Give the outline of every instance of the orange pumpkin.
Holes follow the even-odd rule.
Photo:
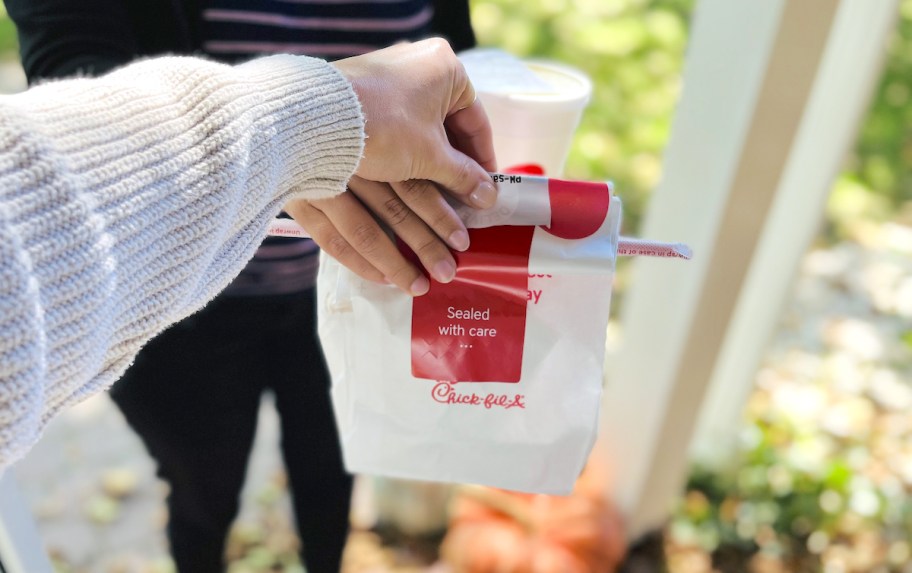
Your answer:
[[[449,530],[441,548],[442,557],[456,573],[606,573],[614,571],[623,559],[626,547],[623,525],[619,514],[603,495],[605,473],[598,464],[591,462],[569,496],[532,495],[472,486],[460,490],[454,502]]]

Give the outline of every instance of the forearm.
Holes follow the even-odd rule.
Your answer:
[[[356,96],[347,81],[324,62],[284,56],[259,61],[236,68],[182,58],[151,61],[134,65],[98,80],[76,80],[42,86],[16,96],[0,98],[0,380],[0,468],[14,461],[36,440],[45,422],[59,409],[109,386],[125,369],[141,346],[167,326],[200,308],[240,271],[264,235],[266,224],[289,198],[320,198],[341,192],[360,159],[363,142],[363,124]]]

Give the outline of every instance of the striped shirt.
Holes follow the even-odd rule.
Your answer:
[[[429,0],[209,0],[204,3],[202,15],[203,50],[213,58],[234,63],[265,54],[286,53],[309,55],[330,60],[366,53],[404,40],[417,40],[428,36],[434,8]],[[224,293],[239,296],[285,294],[300,292],[314,286],[318,268],[318,247],[310,240],[279,238],[268,238],[258,250],[255,256]]]

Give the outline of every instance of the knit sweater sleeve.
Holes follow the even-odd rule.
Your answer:
[[[233,67],[191,58],[164,58],[137,63],[98,79],[76,79],[46,84],[17,95],[0,97],[0,471],[23,455],[56,412],[110,386],[125,370],[140,348],[163,329],[201,308],[237,275],[265,235],[266,224],[289,198],[322,198],[341,192],[356,167],[363,149],[363,120],[356,95],[344,77],[323,61],[300,57],[276,56]]]

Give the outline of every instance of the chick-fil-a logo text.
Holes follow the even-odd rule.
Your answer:
[[[432,388],[432,398],[438,403],[454,405],[482,406],[487,409],[498,407],[506,409],[516,408],[525,408],[525,396],[518,394],[513,395],[489,393],[485,395],[480,395],[474,392],[470,393],[458,392],[453,384],[445,381],[440,381]]]

